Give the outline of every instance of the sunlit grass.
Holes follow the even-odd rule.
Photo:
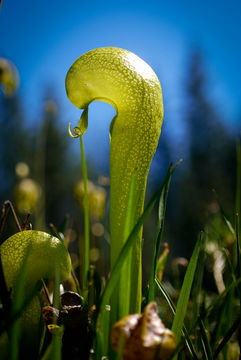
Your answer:
[[[220,233],[228,232],[232,239],[232,247],[224,249],[225,243],[215,238],[215,232],[211,231],[213,224],[208,224],[197,240],[192,254],[180,289],[175,289],[169,293],[168,279],[164,276],[164,280],[160,283],[156,272],[164,226],[166,204],[168,199],[168,192],[172,175],[175,168],[171,165],[162,184],[153,196],[135,225],[132,218],[132,211],[135,194],[135,179],[133,175],[129,199],[125,232],[126,236],[126,241],[109,277],[105,283],[101,282],[94,270],[90,271],[89,266],[84,268],[86,282],[85,295],[85,305],[88,309],[88,299],[91,299],[91,307],[94,303],[95,307],[91,321],[91,347],[90,359],[101,359],[104,355],[111,359],[122,359],[121,355],[117,355],[110,347],[109,343],[111,310],[109,306],[111,296],[122,273],[128,278],[132,276],[128,263],[134,243],[140,230],[153,208],[155,203],[159,200],[158,224],[157,235],[153,242],[154,249],[147,289],[143,295],[143,305],[155,300],[162,305],[161,313],[170,313],[169,318],[172,330],[175,334],[177,343],[177,350],[173,358],[186,359],[190,357],[196,359],[238,359],[238,338],[237,333],[240,323],[241,282],[240,255],[240,237],[239,214],[234,217],[234,223],[227,219],[222,208],[219,215],[221,220],[218,224]],[[10,311],[7,315],[7,322],[1,317],[0,329],[2,337],[6,330],[9,335],[9,349],[6,357],[0,352],[0,359],[8,358],[14,360],[18,360],[21,347],[21,331],[20,322],[22,313],[38,290],[39,284],[23,302],[23,285],[26,268],[24,261],[19,275]],[[217,251],[222,251],[225,267],[222,271],[224,289],[220,292],[207,290],[204,280],[204,273],[211,260],[208,244],[213,246]],[[52,341],[41,341],[41,359],[61,359],[61,350],[62,346],[61,335],[64,330],[60,327],[52,337]],[[59,275],[57,266],[55,279],[53,305],[57,309],[61,309],[59,293]],[[127,286],[126,291],[120,298],[123,303],[123,315],[130,313],[130,296],[132,289]],[[240,194],[240,155],[238,146],[237,187],[236,192]],[[6,311],[4,294],[1,290],[2,311]],[[84,256],[89,257],[88,252],[84,251]],[[236,201],[236,215],[239,208]],[[85,259],[85,264],[89,264],[89,259]],[[215,284],[215,277],[209,273],[213,278]],[[90,279],[94,280],[90,285]],[[85,176],[87,182],[87,171]],[[82,161],[84,156],[82,151]],[[83,296],[83,291],[79,291]]]

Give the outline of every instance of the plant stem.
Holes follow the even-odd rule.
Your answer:
[[[81,160],[82,175],[84,188],[84,269],[83,274],[80,274],[80,276],[83,280],[83,292],[85,296],[87,294],[88,282],[89,260],[90,239],[89,230],[89,212],[88,193],[88,189],[87,178],[88,180],[87,172],[87,168],[84,149],[83,140],[81,135],[80,138]],[[79,249],[81,252],[81,247],[79,243]],[[81,259],[81,255],[80,253],[80,257]]]

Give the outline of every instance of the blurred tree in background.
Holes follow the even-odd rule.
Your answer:
[[[12,198],[12,193],[13,187],[16,181],[15,174],[15,167],[18,162],[22,161],[26,162],[30,165],[32,165],[32,160],[33,138],[30,132],[26,126],[25,117],[20,97],[17,95],[10,97],[4,97],[1,93],[0,102],[0,129],[1,127],[0,135],[0,175],[1,179],[0,186],[0,199],[1,203],[7,199]]]
[[[42,117],[36,138],[34,160],[34,176],[41,188],[41,200],[38,207],[35,222],[36,227],[43,229],[50,222],[58,224],[68,210],[69,201],[72,197],[73,187],[71,176],[70,162],[67,157],[71,156],[68,147],[66,131],[63,127],[59,118],[59,109],[56,101],[54,101],[54,95],[47,91],[43,105]]]
[[[18,211],[17,197],[14,196],[14,187],[21,182],[16,173],[16,167],[20,164],[25,164],[28,170],[25,176],[35,182],[39,188],[38,200],[36,208],[31,216],[30,220],[33,224],[35,229],[42,230],[47,229],[50,222],[57,224],[60,223],[73,204],[73,183],[76,176],[72,178],[73,168],[73,162],[67,160],[70,155],[68,150],[67,131],[61,124],[57,102],[53,100],[54,96],[48,89],[43,104],[43,108],[39,125],[29,128],[26,125],[27,121],[21,104],[21,100],[19,96],[6,97],[1,94],[0,101],[0,124],[1,128],[0,137],[0,174],[1,178],[0,187],[0,198],[1,204],[7,199],[13,201],[13,204]],[[23,210],[19,215],[23,220],[28,212]]]
[[[174,209],[175,216],[167,216],[167,222],[172,219],[171,227],[173,240],[177,245],[179,242],[178,252],[182,251],[183,255],[191,250],[199,231],[203,230],[209,216],[219,210],[214,191],[217,195],[222,206],[231,217],[234,213],[235,181],[236,166],[235,139],[236,135],[224,125],[224,120],[213,104],[211,100],[208,80],[206,76],[202,56],[200,52],[193,52],[191,55],[187,74],[186,93],[186,105],[184,121],[188,130],[183,141],[188,143],[188,152],[187,157],[174,176],[176,180],[175,188],[171,190],[175,193],[171,198],[172,203],[168,205],[171,213]]]

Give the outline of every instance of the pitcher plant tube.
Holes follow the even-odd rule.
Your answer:
[[[163,117],[163,104],[161,87],[157,76],[149,65],[133,53],[126,50],[114,47],[107,47],[92,50],[79,57],[70,68],[66,77],[66,91],[69,99],[78,109],[84,109],[78,128],[74,128],[75,134],[81,136],[87,127],[87,121],[88,107],[91,102],[101,100],[111,104],[117,112],[110,125],[110,216],[111,252],[111,269],[112,269],[130,232],[126,233],[129,223],[135,223],[143,211],[144,201],[148,171],[159,140]],[[140,312],[141,300],[142,266],[141,261],[142,233],[141,229],[130,258],[126,262],[126,266],[111,302],[111,312],[117,319],[132,312]],[[127,219],[128,198],[130,193],[131,179],[135,176],[135,201],[133,209],[133,220]]]

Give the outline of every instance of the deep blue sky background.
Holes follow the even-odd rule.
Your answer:
[[[241,113],[241,1],[198,1],[192,0],[174,1],[124,1],[118,2],[110,1],[44,0],[40,1],[26,0],[3,0],[0,16],[0,55],[13,61],[19,70],[21,82],[19,92],[23,100],[30,121],[37,121],[40,117],[41,105],[44,94],[44,88],[49,85],[53,87],[61,104],[61,116],[66,123],[76,121],[81,113],[66,99],[64,81],[67,70],[80,54],[94,48],[104,46],[115,46],[125,48],[137,54],[151,65],[159,77],[163,90],[165,111],[169,114],[167,127],[177,137],[183,134],[182,117],[185,102],[184,83],[188,62],[188,57],[193,47],[200,48],[203,52],[210,88],[209,94],[227,123],[239,125]],[[92,104],[90,110],[89,131],[86,135],[87,153],[93,146],[93,139],[96,148],[105,150],[108,145],[108,127],[115,111],[106,104]]]

